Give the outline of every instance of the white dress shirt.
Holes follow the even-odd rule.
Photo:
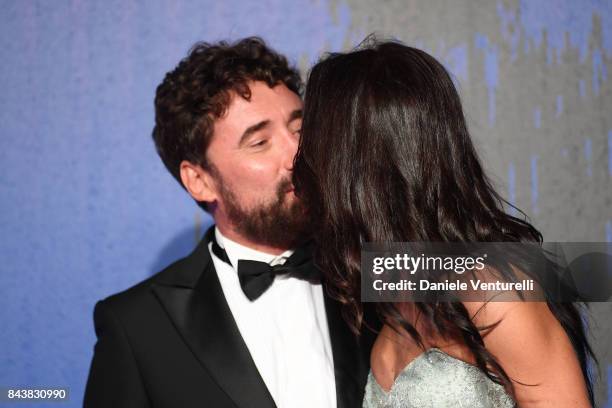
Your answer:
[[[235,269],[215,256],[209,243],[209,249],[225,297],[241,334],[259,372],[278,408],[309,407],[336,408],[336,397],[334,369],[330,338],[321,285],[285,276],[277,276],[272,285],[258,298],[251,302],[244,294]],[[293,251],[287,251],[278,256],[264,253],[241,245],[225,237],[215,227],[215,234],[218,244],[225,250],[232,265],[236,265],[239,259],[262,261],[271,265],[283,264]]]

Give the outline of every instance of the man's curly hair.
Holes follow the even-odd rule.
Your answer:
[[[200,42],[194,45],[186,58],[182,60],[174,70],[167,73],[162,83],[157,87],[155,101],[155,125],[152,135],[158,153],[166,167],[178,182],[184,187],[180,177],[180,163],[185,160],[211,170],[211,166],[206,157],[206,152],[212,137],[214,121],[225,113],[234,93],[250,101],[249,81],[263,81],[271,87],[282,83],[289,89],[299,95],[302,87],[302,82],[298,71],[289,65],[286,58],[267,47],[264,41],[257,37],[249,37],[231,44],[223,41],[215,44]]]

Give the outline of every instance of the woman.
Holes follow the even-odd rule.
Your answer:
[[[503,199],[495,192],[484,173],[467,129],[459,98],[452,81],[442,65],[425,52],[394,42],[373,42],[350,53],[329,55],[313,67],[307,84],[301,142],[293,173],[297,193],[310,204],[317,222],[316,259],[328,282],[328,290],[345,305],[346,317],[356,331],[363,329],[363,309],[360,299],[360,250],[363,242],[435,241],[460,242],[542,242],[542,235],[530,224],[503,212]],[[578,309],[573,303],[542,302],[456,302],[376,304],[383,323],[371,353],[371,371],[365,393],[364,407],[520,406],[589,407],[594,402],[586,361],[592,356]]]

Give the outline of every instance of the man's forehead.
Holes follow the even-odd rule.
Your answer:
[[[244,94],[240,94],[234,90],[230,91],[230,99],[228,107],[235,103],[247,104],[251,104],[259,102],[269,102],[282,101],[286,102],[290,100],[301,105],[302,103],[300,96],[291,90],[282,82],[271,86],[267,83],[262,81],[249,81],[245,84],[248,88],[248,92]]]
[[[256,81],[249,83],[250,97],[246,98],[234,91],[227,108],[222,116],[214,120],[213,132],[211,144],[216,138],[217,144],[222,139],[224,143],[237,143],[245,132],[250,128],[267,121],[269,125],[287,123],[301,117],[301,112],[303,105],[301,98],[282,83],[270,88],[266,82]]]
[[[250,88],[250,95],[248,98],[233,91],[228,106],[223,115],[215,120],[215,126],[220,125],[228,125],[249,126],[253,124],[246,124],[250,120],[274,120],[276,115],[286,116],[289,117],[294,111],[302,108],[303,104],[301,98],[282,83],[271,88],[266,83],[260,82],[254,82]]]

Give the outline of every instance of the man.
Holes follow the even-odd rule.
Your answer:
[[[286,59],[272,51],[258,38],[248,38],[233,44],[197,44],[175,70],[168,73],[156,92],[156,123],[152,136],[158,152],[168,170],[186,190],[214,219],[216,226],[210,229],[196,250],[148,280],[97,303],[93,317],[98,337],[85,396],[85,407],[360,407],[368,368],[367,353],[341,319],[339,305],[327,296],[302,246],[308,234],[307,210],[293,192],[291,174],[300,134],[302,101],[298,95],[301,85],[299,74],[288,66]]]

